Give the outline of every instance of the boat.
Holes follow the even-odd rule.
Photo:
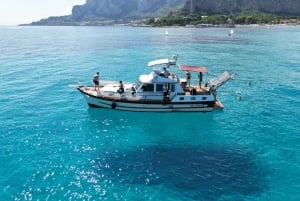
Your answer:
[[[196,73],[200,74],[208,72],[206,67],[185,65],[177,65],[177,56],[172,56],[172,59],[161,59],[148,62],[148,67],[151,69],[149,73],[140,75],[136,83],[116,82],[100,81],[100,85],[99,89],[93,86],[83,85],[77,86],[78,89],[84,97],[89,106],[95,108],[109,108],[117,110],[147,112],[210,112],[216,109],[223,109],[223,105],[217,98],[216,90],[233,76],[226,71],[214,78],[208,81],[204,84],[198,82],[196,85],[190,84],[186,78],[180,78],[177,74],[173,73],[172,69],[177,67],[181,71]],[[122,85],[120,89],[120,84]]]
[[[169,34],[167,30],[165,32],[165,36],[168,36]]]

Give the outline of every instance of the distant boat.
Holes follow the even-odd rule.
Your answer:
[[[234,33],[233,29],[231,29],[228,34],[230,36],[234,34]]]
[[[165,36],[168,36],[169,34],[167,30],[165,32]]]

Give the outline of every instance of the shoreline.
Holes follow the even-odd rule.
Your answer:
[[[204,28],[247,28],[266,27],[291,27],[293,26],[298,27],[300,24],[285,23],[283,24],[246,24],[248,25],[242,24],[238,24],[229,26],[225,25],[189,25],[181,26],[177,25],[167,26],[155,26],[139,24],[122,24],[102,25],[41,25],[35,25],[29,24],[23,25],[25,24],[15,25],[0,25],[0,27],[136,27],[155,28]]]

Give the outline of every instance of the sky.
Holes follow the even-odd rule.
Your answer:
[[[67,15],[71,14],[72,8],[75,5],[79,5],[84,4],[87,0],[0,0],[0,25],[15,25],[28,23],[52,16],[60,16]]]

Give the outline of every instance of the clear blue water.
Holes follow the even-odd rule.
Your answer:
[[[300,200],[300,49],[300,27],[280,27],[236,28],[233,36],[229,38],[227,29],[204,29],[168,28],[169,36],[164,36],[165,28],[99,27],[0,27],[0,161],[0,200],[167,200],[236,201],[245,200],[268,201],[296,201]],[[88,108],[84,99],[72,85],[90,84],[94,72],[100,71],[101,79],[114,80],[135,81],[140,74],[148,72],[146,65],[150,60],[170,57],[174,54],[179,54],[179,63],[206,66],[210,71],[205,80],[226,70],[236,73],[236,78],[222,86],[218,92],[218,96],[225,106],[225,110],[208,113],[140,113]],[[236,100],[240,93],[242,100]]]

